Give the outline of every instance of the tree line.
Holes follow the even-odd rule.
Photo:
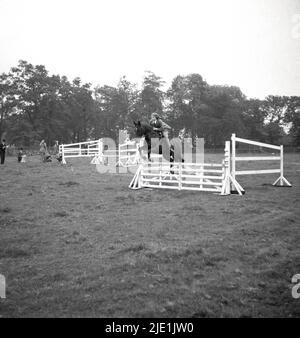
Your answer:
[[[11,68],[9,72],[0,74],[0,136],[5,137],[9,143],[18,146],[32,147],[43,139],[50,145],[56,140],[62,143],[78,142],[106,137],[110,137],[117,140],[119,129],[125,129],[133,133],[133,120],[149,121],[151,113],[158,111],[166,122],[174,128],[175,134],[184,128],[187,136],[194,138],[201,137],[205,138],[207,147],[222,146],[233,132],[242,137],[269,143],[280,143],[300,147],[300,96],[268,96],[263,100],[247,98],[237,86],[209,85],[200,74],[179,75],[174,78],[169,88],[165,90],[165,83],[162,78],[150,71],[145,72],[143,82],[140,88],[125,77],[121,77],[116,87],[106,85],[93,88],[91,84],[82,82],[79,77],[71,81],[65,76],[50,75],[44,65],[33,65],[26,61],[21,60],[16,67]]]

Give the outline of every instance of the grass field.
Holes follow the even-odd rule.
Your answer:
[[[31,157],[27,164],[17,164],[15,158],[8,158],[5,166],[0,166],[0,273],[6,277],[7,289],[6,299],[0,299],[0,317],[234,317],[300,317],[300,301],[292,298],[292,276],[300,272],[300,155],[289,155],[285,157],[286,167],[286,176],[293,184],[293,188],[275,188],[270,185],[276,179],[276,175],[243,177],[239,181],[246,190],[246,196],[240,197],[235,195],[224,197],[209,193],[148,190],[131,191],[127,188],[133,174],[99,174],[89,160],[74,160],[64,167],[58,163],[40,163],[39,158]]]

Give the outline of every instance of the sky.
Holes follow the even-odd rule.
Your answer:
[[[7,72],[22,59],[35,65],[42,64],[53,74],[66,75],[70,80],[77,77],[94,85],[107,85],[116,86],[122,76],[126,76],[130,81],[141,85],[145,71],[150,70],[165,80],[167,88],[177,75],[200,74],[210,84],[238,86],[249,97],[262,99],[268,95],[300,95],[300,0],[0,0],[0,73]]]

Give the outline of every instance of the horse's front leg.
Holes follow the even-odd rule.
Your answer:
[[[148,146],[148,161],[151,161],[151,139],[147,139],[146,141]]]
[[[175,149],[174,145],[171,145],[170,150],[170,162],[175,162]]]
[[[174,146],[172,145],[171,144],[170,151],[170,172],[173,176],[175,174],[174,170],[172,170],[174,166],[174,163],[173,165],[175,156],[174,154],[175,154],[174,150]]]

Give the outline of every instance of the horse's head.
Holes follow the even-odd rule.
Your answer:
[[[140,121],[135,122],[134,120],[135,131],[136,133],[136,137],[143,137],[145,132],[145,131]]]

